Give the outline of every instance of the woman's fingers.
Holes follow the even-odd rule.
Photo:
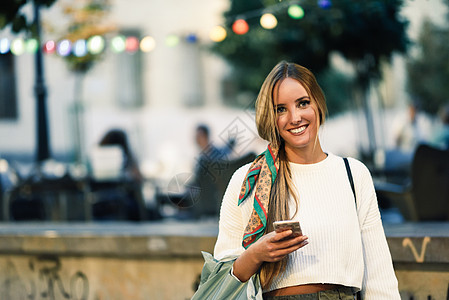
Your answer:
[[[286,230],[281,232],[275,233],[273,237],[271,237],[271,242],[278,243],[279,243],[280,246],[286,244],[294,243],[298,243],[308,239],[308,237],[303,235],[299,236],[295,236],[291,235],[293,234],[292,230]],[[283,243],[287,241],[291,243]]]
[[[308,244],[308,236],[300,236],[292,238],[288,238],[288,233],[285,235],[278,233],[279,237],[273,238],[272,237],[271,242],[268,248],[268,252],[267,254],[268,258],[266,261],[274,262],[280,260],[290,253],[299,249],[303,247]],[[288,239],[281,240],[286,237]]]
[[[303,247],[308,244],[308,237],[303,235],[301,236],[294,237],[291,230],[287,230],[285,231],[276,233],[274,231],[267,234],[250,247],[258,261],[262,261],[273,262],[278,261],[290,253],[299,249]]]
[[[280,232],[273,232],[275,233],[272,239],[273,242],[277,242],[282,240],[288,237],[293,233],[292,230],[288,229]]]

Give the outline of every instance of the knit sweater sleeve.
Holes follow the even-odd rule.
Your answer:
[[[362,286],[362,299],[369,300],[385,300],[400,299],[398,288],[398,283],[394,272],[391,255],[388,246],[382,223],[373,182],[369,170],[360,161],[352,160],[352,164],[356,167],[354,169],[357,205],[362,241],[364,263],[365,261],[364,276]]]
[[[244,229],[248,220],[244,221],[241,207],[238,206],[238,200],[241,187],[245,176],[251,164],[247,164],[237,170],[233,175],[229,183],[223,198],[220,211],[219,232],[216,244],[215,243],[214,254],[215,259],[220,260],[233,256],[239,256],[244,250],[242,243]]]

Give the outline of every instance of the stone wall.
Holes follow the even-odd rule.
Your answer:
[[[178,300],[190,299],[194,292],[203,264],[201,251],[212,252],[217,232],[216,223],[155,223],[135,224],[117,223],[95,224],[23,224],[5,223],[0,225],[0,300],[31,299],[68,299],[101,300],[131,299],[135,300],[160,299]],[[437,224],[417,224],[386,226],[386,232],[396,271],[402,298],[409,300],[448,299],[449,275],[449,223]]]
[[[169,299],[180,300],[189,299],[193,294],[193,286],[202,267],[203,261],[199,258],[162,258],[158,259],[99,257],[69,257],[54,255],[9,255],[0,257],[0,295],[0,299],[74,299],[91,300],[154,299]]]

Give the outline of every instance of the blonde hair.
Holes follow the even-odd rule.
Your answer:
[[[291,78],[297,80],[306,90],[312,102],[316,104],[317,110],[315,110],[318,122],[318,127],[324,123],[327,110],[325,97],[313,74],[308,69],[297,64],[281,61],[271,71],[263,83],[256,101],[256,126],[260,137],[266,140],[279,150],[279,167],[278,174],[271,190],[265,234],[271,232],[273,229],[272,223],[277,220],[283,220],[290,219],[288,204],[290,196],[294,198],[297,208],[299,203],[299,199],[293,183],[284,144],[277,127],[277,114],[275,108],[275,95],[276,87],[286,78]],[[277,276],[286,269],[288,256],[281,261],[273,263],[266,262],[262,265],[260,274],[261,282],[263,287],[269,287],[276,276]],[[319,139],[317,135],[315,142]]]

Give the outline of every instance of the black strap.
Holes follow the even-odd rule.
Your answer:
[[[355,202],[356,200],[356,195],[355,190],[354,183],[351,170],[349,164],[347,157],[343,158],[345,165],[347,173],[350,182],[351,188],[354,196]]]
[[[349,163],[347,157],[343,158],[345,165],[349,181],[350,181],[351,188],[354,196],[355,204],[357,206],[356,200],[356,196],[354,184],[353,178]],[[355,299],[360,300],[361,300],[361,293],[360,291],[356,293],[355,298]]]

